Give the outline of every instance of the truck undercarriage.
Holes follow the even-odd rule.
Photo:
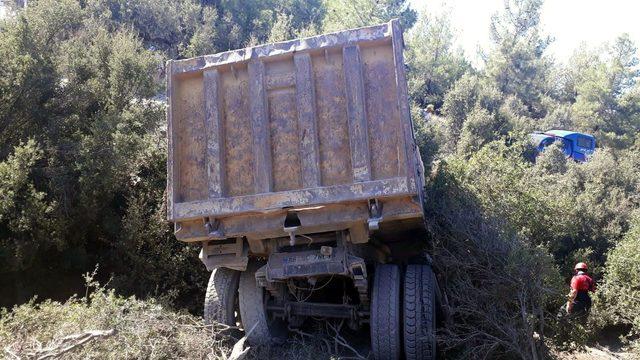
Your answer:
[[[272,239],[271,253],[263,257],[248,257],[246,251],[236,250],[239,255],[235,260],[227,259],[229,265],[243,264],[236,270],[218,268],[212,275],[212,281],[222,273],[229,278],[242,271],[236,286],[227,288],[225,296],[208,296],[207,299],[239,296],[238,307],[231,308],[228,315],[208,317],[208,321],[230,320],[226,325],[236,325],[230,312],[239,312],[245,329],[255,328],[248,336],[253,343],[266,344],[278,339],[291,328],[301,327],[309,319],[342,319],[351,329],[356,330],[367,324],[370,329],[375,358],[393,358],[398,351],[419,351],[418,355],[406,357],[415,359],[430,358],[435,350],[436,281],[424,253],[424,245],[414,237],[389,243],[373,235],[367,242],[354,244],[348,230],[336,231]],[[220,245],[212,241],[204,246],[201,257],[208,257]],[[221,307],[219,301],[213,299],[206,307]],[[423,236],[419,229],[414,229],[414,236]],[[237,247],[235,241],[230,244]]]

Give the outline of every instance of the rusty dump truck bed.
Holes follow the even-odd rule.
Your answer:
[[[181,241],[195,241],[242,236],[261,238],[284,236],[283,222],[288,212],[299,212],[302,233],[329,231],[364,223],[370,218],[372,201],[381,202],[381,223],[421,218],[420,196],[423,181],[420,158],[414,140],[409,108],[403,61],[403,40],[399,23],[395,20],[386,24],[344,31],[308,38],[259,46],[189,59],[167,62],[168,112],[168,219],[176,223],[176,235]]]

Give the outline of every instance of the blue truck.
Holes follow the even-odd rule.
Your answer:
[[[536,147],[536,154],[540,153],[548,146],[560,140],[564,153],[575,160],[581,162],[585,162],[593,154],[596,144],[596,138],[587,134],[572,131],[560,130],[550,130],[545,132],[536,132],[531,134],[531,137]]]

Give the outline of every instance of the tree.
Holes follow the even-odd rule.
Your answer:
[[[446,148],[448,153],[453,153],[459,141],[467,118],[472,118],[476,120],[492,118],[491,122],[495,124],[488,131],[483,133],[488,137],[490,133],[496,136],[507,134],[508,124],[499,124],[505,120],[496,116],[499,106],[502,99],[502,95],[491,82],[469,72],[465,74],[454,84],[444,97],[444,103],[442,111],[445,117],[444,121],[446,130],[446,136],[442,138],[448,143],[441,146],[444,151]],[[482,144],[493,139],[483,137]],[[468,131],[476,125],[468,125],[467,129]],[[502,128],[504,131],[493,133]],[[470,116],[474,111],[476,116]]]
[[[461,50],[453,48],[454,35],[448,20],[448,14],[430,18],[427,14],[423,13],[414,27],[408,32],[407,41],[407,53],[406,57],[409,67],[408,80],[411,98],[419,107],[424,108],[429,104],[433,104],[437,109],[443,105],[445,94],[462,75],[471,69],[470,65],[465,59]]]
[[[196,31],[206,31],[202,28],[215,29],[215,24],[210,21],[211,13],[202,11],[201,7],[196,1],[188,0],[167,1],[149,0],[131,1],[121,0],[88,0],[86,6],[87,10],[107,26],[109,30],[115,30],[125,24],[134,30],[144,42],[147,48],[165,52],[171,57],[176,57],[181,54],[188,45],[191,38]],[[208,40],[215,44],[216,37]]]
[[[161,51],[171,58],[190,57],[245,47],[251,43],[255,44],[267,41],[272,28],[280,15],[290,18],[288,25],[293,32],[312,27],[318,27],[324,15],[320,0],[286,0],[244,1],[234,0],[212,1],[181,0],[173,1],[151,0],[134,1],[116,0],[89,0],[87,6],[90,12],[114,29],[125,24],[132,27],[139,35],[147,48]]]
[[[536,168],[539,169],[541,174],[564,174],[567,170],[567,157],[563,150],[563,146],[562,143],[558,141],[549,146],[540,154],[536,157]]]
[[[122,216],[127,206],[124,198],[131,189],[132,177],[144,159],[138,155],[161,138],[159,130],[164,117],[164,105],[152,100],[160,88],[155,78],[161,58],[155,52],[145,49],[140,38],[130,30],[122,28],[111,29],[103,20],[96,18],[77,1],[40,0],[5,20],[0,34],[0,52],[7,65],[0,70],[0,124],[4,127],[0,137],[0,154],[5,176],[2,183],[6,213],[0,226],[3,255],[0,259],[2,273],[20,274],[26,290],[42,282],[28,279],[54,277],[66,270],[79,272],[86,270],[98,261],[105,263],[111,254],[112,245],[122,232]]]
[[[532,117],[537,118],[543,117],[546,113],[546,109],[543,104],[543,100],[549,88],[549,71],[551,64],[550,60],[544,56],[544,52],[551,41],[549,37],[543,37],[540,33],[540,14],[543,0],[505,0],[505,12],[493,16],[491,26],[491,34],[494,48],[489,54],[486,66],[486,74],[497,86],[502,93],[517,96],[526,106]]]
[[[549,322],[548,311],[554,308],[560,293],[561,280],[552,258],[544,247],[531,244],[519,228],[511,226],[504,214],[517,208],[514,204],[519,198],[507,190],[521,180],[519,176],[525,168],[513,148],[509,149],[494,142],[486,146],[471,159],[456,157],[440,162],[432,172],[426,188],[426,195],[429,200],[425,205],[426,217],[429,224],[429,241],[434,244],[434,264],[447,297],[450,321],[439,333],[439,348],[446,358],[464,359],[473,358],[523,359],[540,358],[533,336],[534,331],[543,338]],[[514,216],[529,215],[518,211]],[[507,206],[503,213],[499,210]]]
[[[574,66],[570,73],[569,93],[574,93],[572,108],[575,124],[584,131],[594,133],[601,142],[607,145],[622,148],[631,146],[634,141],[634,134],[640,130],[640,85],[637,81],[640,71],[638,67],[639,61],[635,44],[631,41],[628,35],[624,34],[616,39],[615,43],[605,46],[601,52],[582,49],[575,53],[571,60]]]
[[[292,28],[291,17],[285,14],[279,14],[271,29],[271,31],[267,40],[270,43],[282,41],[289,40],[295,37],[294,29]]]
[[[350,28],[354,28],[378,24],[386,22],[394,18],[399,18],[404,29],[408,29],[412,27],[417,19],[417,15],[416,11],[409,7],[409,1],[403,0],[325,0],[324,5],[326,9],[326,14],[323,23],[323,31],[330,32]]]
[[[499,129],[505,124],[498,119],[486,110],[480,107],[475,107],[466,117],[461,130],[459,139],[457,143],[457,151],[461,154],[471,154],[478,151],[486,144],[492,141],[498,135],[505,130]]]

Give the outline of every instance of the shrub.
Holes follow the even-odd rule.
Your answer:
[[[638,339],[640,332],[640,212],[636,212],[630,229],[623,238],[608,254],[603,281],[598,290],[595,303],[595,309],[600,315],[601,325],[609,324],[614,325],[623,324],[629,326],[631,330],[627,335],[627,339],[635,339],[635,349],[640,356],[640,343]]]
[[[156,359],[177,358],[224,359],[224,355],[229,353],[229,348],[224,341],[213,337],[213,328],[203,326],[201,319],[185,313],[178,313],[170,310],[153,300],[142,301],[132,297],[117,296],[113,290],[108,290],[93,283],[90,295],[81,298],[73,297],[63,303],[47,300],[37,304],[35,299],[28,303],[15,307],[12,311],[3,310],[0,319],[0,347],[5,350],[5,355],[13,354],[20,357],[33,358],[46,354],[46,349],[58,349],[62,343],[61,339],[74,334],[83,334],[88,331],[102,331],[115,330],[113,335],[99,338],[65,353],[64,359],[86,359],[90,358],[109,359],[138,358]]]
[[[554,311],[560,291],[560,278],[552,258],[544,247],[528,243],[507,225],[504,218],[497,217],[487,210],[463,178],[465,174],[457,167],[442,162],[434,171],[427,192],[427,221],[435,248],[434,263],[447,298],[450,323],[439,333],[438,340],[448,358],[532,358],[540,355],[540,344],[534,340],[534,332],[542,339],[545,332],[545,316]]]
[[[0,274],[6,271],[22,271],[33,263],[38,252],[55,246],[57,240],[55,229],[51,224],[49,220],[54,205],[45,198],[45,193],[37,189],[33,180],[33,174],[37,171],[36,164],[43,159],[43,153],[41,149],[32,139],[15,147],[13,153],[4,161],[0,161],[0,264],[7,264],[6,268],[0,269]]]

